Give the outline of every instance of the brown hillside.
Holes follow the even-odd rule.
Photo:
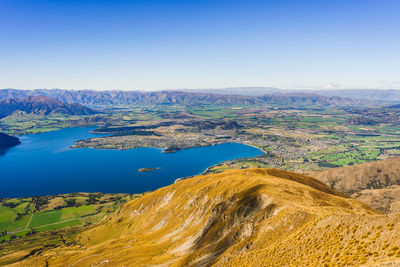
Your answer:
[[[366,189],[378,189],[387,187],[393,185],[400,185],[400,156],[379,161],[350,166],[328,169],[324,171],[311,173],[311,175],[326,184],[330,185],[335,189],[341,192],[348,193],[352,193]]]
[[[317,178],[322,182],[341,192],[349,194],[354,198],[363,202],[375,209],[387,213],[400,212],[400,157],[394,157],[379,161],[338,168],[334,168],[318,172],[309,172],[310,175]]]
[[[353,194],[352,197],[363,202],[367,204],[371,207],[379,211],[386,213],[400,213],[400,186],[394,185],[389,187],[381,189],[369,189],[363,190]]]
[[[218,266],[320,266],[325,263],[333,265],[352,265],[388,263],[400,263],[400,215],[381,215],[364,204],[353,199],[344,197],[333,191],[327,186],[310,177],[277,170],[259,169],[246,170],[229,170],[222,173],[199,176],[181,181],[147,194],[126,204],[116,213],[106,219],[99,225],[75,235],[74,242],[67,240],[64,246],[53,248],[45,248],[46,244],[7,255],[3,257],[3,261],[23,260],[14,266],[90,266],[208,266],[214,264]]]

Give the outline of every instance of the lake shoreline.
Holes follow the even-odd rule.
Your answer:
[[[88,132],[94,127],[74,127],[39,134],[25,135],[21,144],[12,148],[0,157],[0,167],[3,171],[2,176],[5,182],[4,187],[0,188],[0,198],[52,195],[77,192],[132,193],[140,193],[154,190],[171,184],[177,179],[201,174],[210,167],[222,162],[243,158],[255,157],[263,154],[262,150],[246,145],[230,142],[222,142],[205,146],[186,148],[174,153],[164,153],[158,148],[149,148],[145,147],[121,150],[111,149],[70,149],[75,140],[91,138],[96,135]],[[156,166],[158,171],[137,171],[147,166]],[[19,167],[24,161],[24,168]]]

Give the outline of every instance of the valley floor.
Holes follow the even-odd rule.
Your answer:
[[[209,105],[189,107],[178,105],[168,106],[147,106],[117,107],[106,109],[101,113],[89,116],[70,116],[53,114],[49,116],[42,116],[20,113],[13,114],[0,120],[0,130],[13,135],[46,131],[68,127],[94,125],[100,127],[95,132],[111,134],[109,136],[78,141],[74,147],[84,147],[114,149],[128,149],[138,147],[159,147],[171,152],[190,147],[211,145],[226,142],[236,142],[255,146],[263,150],[266,154],[255,159],[230,161],[217,166],[212,170],[219,171],[229,168],[271,167],[289,170],[317,170],[358,164],[400,155],[400,131],[399,108],[369,107],[365,106],[358,108],[328,107],[286,107],[269,105],[261,106],[254,105],[246,106],[217,106]]]

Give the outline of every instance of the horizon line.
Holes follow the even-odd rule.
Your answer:
[[[81,89],[73,88],[11,88],[13,87],[5,88],[0,88],[0,90],[19,90],[21,91],[26,90],[30,91],[41,90],[54,90],[77,91],[121,91],[152,92],[175,91],[185,91],[208,90],[213,90],[217,91],[222,90],[247,89],[258,89],[260,90],[265,89],[265,91],[269,90],[288,91],[334,91],[357,90],[377,90],[381,91],[390,90],[400,90],[400,88],[372,88],[367,87],[337,88],[323,88],[325,87],[317,88],[313,87],[299,88],[292,89],[275,87],[267,86],[240,86],[236,87],[229,87],[207,88],[175,88],[153,89],[103,89],[85,88]]]

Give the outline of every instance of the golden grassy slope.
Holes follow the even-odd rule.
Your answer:
[[[126,204],[116,213],[105,220],[98,226],[78,234],[75,238],[78,244],[49,249],[27,258],[15,266],[44,266],[46,262],[50,266],[145,266],[163,264],[174,266],[198,265],[237,266],[285,266],[289,265],[316,266],[326,263],[334,265],[345,264],[350,265],[371,264],[391,261],[400,263],[400,214],[381,215],[360,202],[332,191],[329,187],[314,179],[297,174],[271,169],[248,169],[246,170],[229,170],[219,174],[204,175],[180,181],[172,185],[147,194]]]

